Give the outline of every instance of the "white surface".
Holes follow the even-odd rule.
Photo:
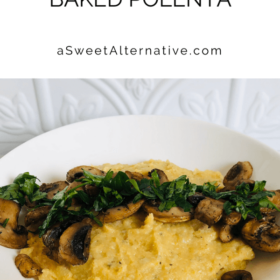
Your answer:
[[[159,80],[153,79],[134,79],[116,80],[82,79],[66,80],[62,79],[54,80],[31,80],[1,79],[0,84],[0,157],[18,145],[33,137],[58,127],[80,121],[108,116],[135,114],[163,115],[178,116],[202,120],[226,126],[251,136],[280,151],[280,80],[200,79],[187,79],[179,80],[163,79]]]
[[[107,163],[134,163],[152,158],[164,160],[168,159],[180,166],[191,169],[198,168],[202,170],[206,169],[219,170],[224,174],[237,161],[249,160],[254,168],[253,179],[268,180],[267,189],[279,189],[279,177],[280,155],[268,147],[248,137],[224,128],[208,123],[180,118],[175,118],[155,116],[127,116],[101,119],[83,122],[58,129],[36,138],[15,149],[0,160],[0,167],[1,173],[0,186],[10,183],[13,178],[20,173],[28,171],[40,178],[42,182],[48,182],[64,179],[68,170],[74,166]],[[252,272],[255,280],[279,280],[280,266],[280,254],[270,254],[258,253],[256,259],[250,264],[248,269]],[[1,279],[10,280],[22,279],[13,262],[16,251],[0,247],[0,261]]]
[[[76,7],[73,1],[65,8],[50,8],[50,0],[39,1],[35,0],[15,0],[11,1],[1,1],[0,10],[1,41],[0,48],[0,78],[75,78],[79,77],[88,78],[133,78],[137,77],[154,78],[233,78],[279,78],[280,50],[279,30],[280,20],[279,14],[280,6],[280,0],[231,0],[232,8],[224,3],[217,9],[218,0],[211,0],[213,8],[204,7],[209,1],[201,1],[203,7],[199,7],[191,0],[190,8],[149,8],[144,5],[142,0],[134,1],[134,7],[130,8],[128,0],[123,0],[123,4],[116,8],[97,8],[91,7],[84,2],[85,8]],[[56,55],[57,47],[65,47],[70,45],[80,48],[85,47],[98,47],[120,45],[139,48],[164,46],[193,48],[198,47],[223,47],[223,55],[218,57],[212,56],[169,56],[154,57],[132,56],[98,56],[80,57],[68,56],[60,57]],[[177,4],[186,4],[188,0],[177,0]],[[175,0],[163,0],[167,4],[173,4]],[[98,0],[99,3],[109,3],[105,0]],[[156,0],[145,0],[150,4]]]

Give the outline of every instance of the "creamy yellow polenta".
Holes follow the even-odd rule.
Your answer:
[[[86,264],[79,266],[72,266],[68,264],[60,265],[48,258],[44,253],[44,247],[41,239],[37,236],[30,233],[28,244],[30,248],[25,248],[20,252],[28,255],[43,268],[43,273],[38,280],[141,280],[159,279],[166,280],[214,280],[219,279],[223,273],[231,270],[244,269],[248,261],[254,258],[253,250],[239,239],[235,239],[228,243],[222,243],[218,238],[218,232],[215,227],[208,228],[208,226],[196,220],[183,223],[165,224],[155,221],[152,214],[148,215],[143,212],[139,212],[126,219],[105,225],[101,228],[96,225],[92,229],[90,255]],[[114,165],[106,164],[99,167],[107,172],[110,168],[114,171],[124,170],[136,171],[145,174],[153,168],[158,168],[165,171],[170,181],[186,173],[191,182],[199,184],[209,181],[215,181],[220,185],[223,178],[220,172],[195,170],[191,171],[179,167],[169,162],[155,161],[151,160],[133,165],[126,165],[118,164]]]

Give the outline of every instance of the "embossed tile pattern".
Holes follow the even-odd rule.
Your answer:
[[[138,114],[147,114],[180,116],[207,121],[228,127],[246,134],[263,142],[280,152],[280,80],[262,80],[198,79],[172,80],[134,79],[120,80],[108,79],[104,80],[90,79],[64,80],[60,79],[52,80],[22,80],[0,80],[0,157],[15,147],[33,137],[58,127],[80,121],[107,116]]]

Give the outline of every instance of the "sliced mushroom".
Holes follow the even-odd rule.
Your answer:
[[[23,277],[28,278],[33,278],[38,276],[42,274],[42,270],[39,265],[34,262],[28,255],[24,254],[19,254],[15,259],[15,264],[18,269]]]
[[[125,171],[126,175],[130,178],[128,179],[133,179],[137,181],[140,181],[145,178],[147,179],[151,179],[150,178],[149,176],[146,176],[138,172],[135,172]]]
[[[250,246],[256,249],[267,252],[280,252],[280,227],[276,224],[272,222],[271,223],[272,219],[263,219],[258,221],[257,219],[252,219],[243,226],[242,231],[242,236]]]
[[[68,191],[72,190],[72,189],[77,187],[78,186],[82,184],[83,183],[79,182],[73,181],[75,182],[72,182],[69,186],[67,190]],[[78,191],[84,191],[84,189],[85,191],[84,186],[82,186],[76,189]]]
[[[87,262],[89,255],[89,249],[91,237],[91,231],[92,227],[90,219],[86,217],[82,222],[76,223],[67,228],[61,236],[59,242],[59,254],[64,260],[73,265],[81,265]]]
[[[279,208],[280,208],[280,190],[276,190],[275,192],[274,190],[275,196],[271,197],[268,197],[269,200],[273,203]],[[259,209],[261,210],[260,211],[264,214],[269,214],[277,211],[278,210],[263,207]]]
[[[16,230],[13,230],[8,224],[4,229],[4,227],[0,225],[0,245],[1,245],[8,248],[15,249],[20,249],[26,247],[27,243],[27,239],[28,233],[24,227],[22,226],[18,226]]]
[[[77,182],[75,181],[71,183],[68,187],[67,191],[69,191],[78,186],[82,184],[81,182]],[[81,204],[79,200],[75,198],[74,199],[73,197],[71,206],[81,206]],[[76,191],[85,191],[85,186],[82,186],[78,188],[77,187]]]
[[[247,182],[244,180],[249,180],[251,177],[253,172],[253,168],[250,162],[246,161],[244,162],[239,162],[232,167],[228,172],[225,177],[223,181],[225,188],[221,190],[223,191],[234,190],[237,185],[237,183],[243,182]]]
[[[59,248],[55,248],[51,249],[47,247],[46,246],[43,250],[43,254],[44,254],[50,259],[58,263],[59,264],[64,264],[62,263],[66,261],[60,256],[59,252]]]
[[[195,207],[199,204],[200,201],[206,198],[202,193],[196,192],[198,193],[196,193],[193,195],[188,197],[188,201]]]
[[[67,172],[66,179],[68,182],[72,182],[76,179],[78,179],[82,177],[83,175],[83,169],[95,175],[104,176],[107,174],[103,171],[91,166],[79,166],[72,169]]]
[[[230,225],[234,225],[238,224],[241,220],[242,216],[241,214],[235,211],[231,212],[228,216],[224,211],[223,214],[222,219],[225,224]]]
[[[57,182],[52,183],[48,184],[45,184],[45,183],[40,186],[40,190],[41,192],[45,192],[47,193],[47,197],[46,198],[51,200],[57,193],[58,192],[64,190],[69,184],[68,182],[64,181],[59,181]]]
[[[94,196],[98,195],[98,194],[100,190],[100,188],[96,186],[92,185],[85,185],[84,190],[89,196]]]
[[[142,200],[139,201],[135,203],[131,202],[124,206],[125,205],[122,205],[109,209],[104,212],[100,213],[97,217],[104,223],[109,223],[126,218],[132,215],[138,211],[144,202],[143,198]]]
[[[150,171],[148,175],[150,178],[151,176],[151,175],[154,171],[158,171],[157,172],[160,182],[160,184],[162,184],[166,182],[169,182],[169,180],[167,176],[164,171],[163,171],[159,169],[154,169]]]
[[[31,203],[29,199],[26,195],[25,197],[25,201],[26,199],[25,205],[30,209],[36,207],[37,203],[36,201],[32,202]]]
[[[251,273],[247,271],[243,270],[237,270],[235,271],[230,271],[224,274],[221,278],[221,280],[253,280]]]
[[[168,211],[164,211],[162,212],[158,210],[158,205],[151,205],[151,203],[148,202],[144,203],[143,208],[147,213],[151,213],[154,215],[154,219],[159,221],[163,223],[175,223],[188,221],[192,219],[193,219],[193,212],[184,212],[184,210],[180,207],[173,207]]]
[[[224,243],[231,242],[229,241],[233,240],[234,236],[233,231],[233,226],[231,225],[226,225],[228,224],[224,225],[223,225],[220,230],[219,235],[220,240]]]
[[[66,229],[70,226],[75,223],[81,222],[83,218],[78,216],[76,217],[72,217],[71,219],[67,220],[55,225],[51,228],[47,230],[47,231],[42,237],[43,242],[45,246],[51,249],[58,248],[59,246],[59,241],[60,237]]]
[[[211,226],[218,222],[222,217],[223,211],[223,202],[210,198],[205,198],[204,200],[200,201],[198,205],[195,210],[194,218],[208,225],[209,226]]]
[[[225,192],[235,190],[237,189],[235,188],[243,183],[248,184],[250,188],[250,190],[253,190],[255,182],[254,180],[239,180],[234,184],[233,184],[226,186],[223,188],[219,189],[218,193],[219,192]]]
[[[28,230],[32,232],[36,232],[37,231],[39,226],[42,225],[48,214],[52,206],[44,206],[37,208],[27,213],[27,214],[25,217],[25,225]]]
[[[18,223],[18,219],[21,208],[19,204],[13,201],[0,198],[0,224],[3,224],[7,218],[8,220],[9,218],[7,226],[8,225],[14,230],[16,230]]]
[[[255,240],[255,241],[259,240],[260,237],[262,233],[271,227],[271,222],[263,219],[261,220],[260,221],[255,218],[254,218],[245,223],[245,224],[243,227],[241,232],[244,239],[247,240]]]

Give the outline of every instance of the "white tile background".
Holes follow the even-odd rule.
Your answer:
[[[50,80],[27,80],[3,79],[0,83],[0,157],[18,145],[35,136],[58,127],[75,122],[95,118],[107,116],[135,114],[148,114],[181,116],[213,122],[239,131],[255,138],[280,151],[280,80],[258,80],[200,79],[170,80],[140,79],[116,80],[92,80],[88,79],[64,80],[60,79]]]

